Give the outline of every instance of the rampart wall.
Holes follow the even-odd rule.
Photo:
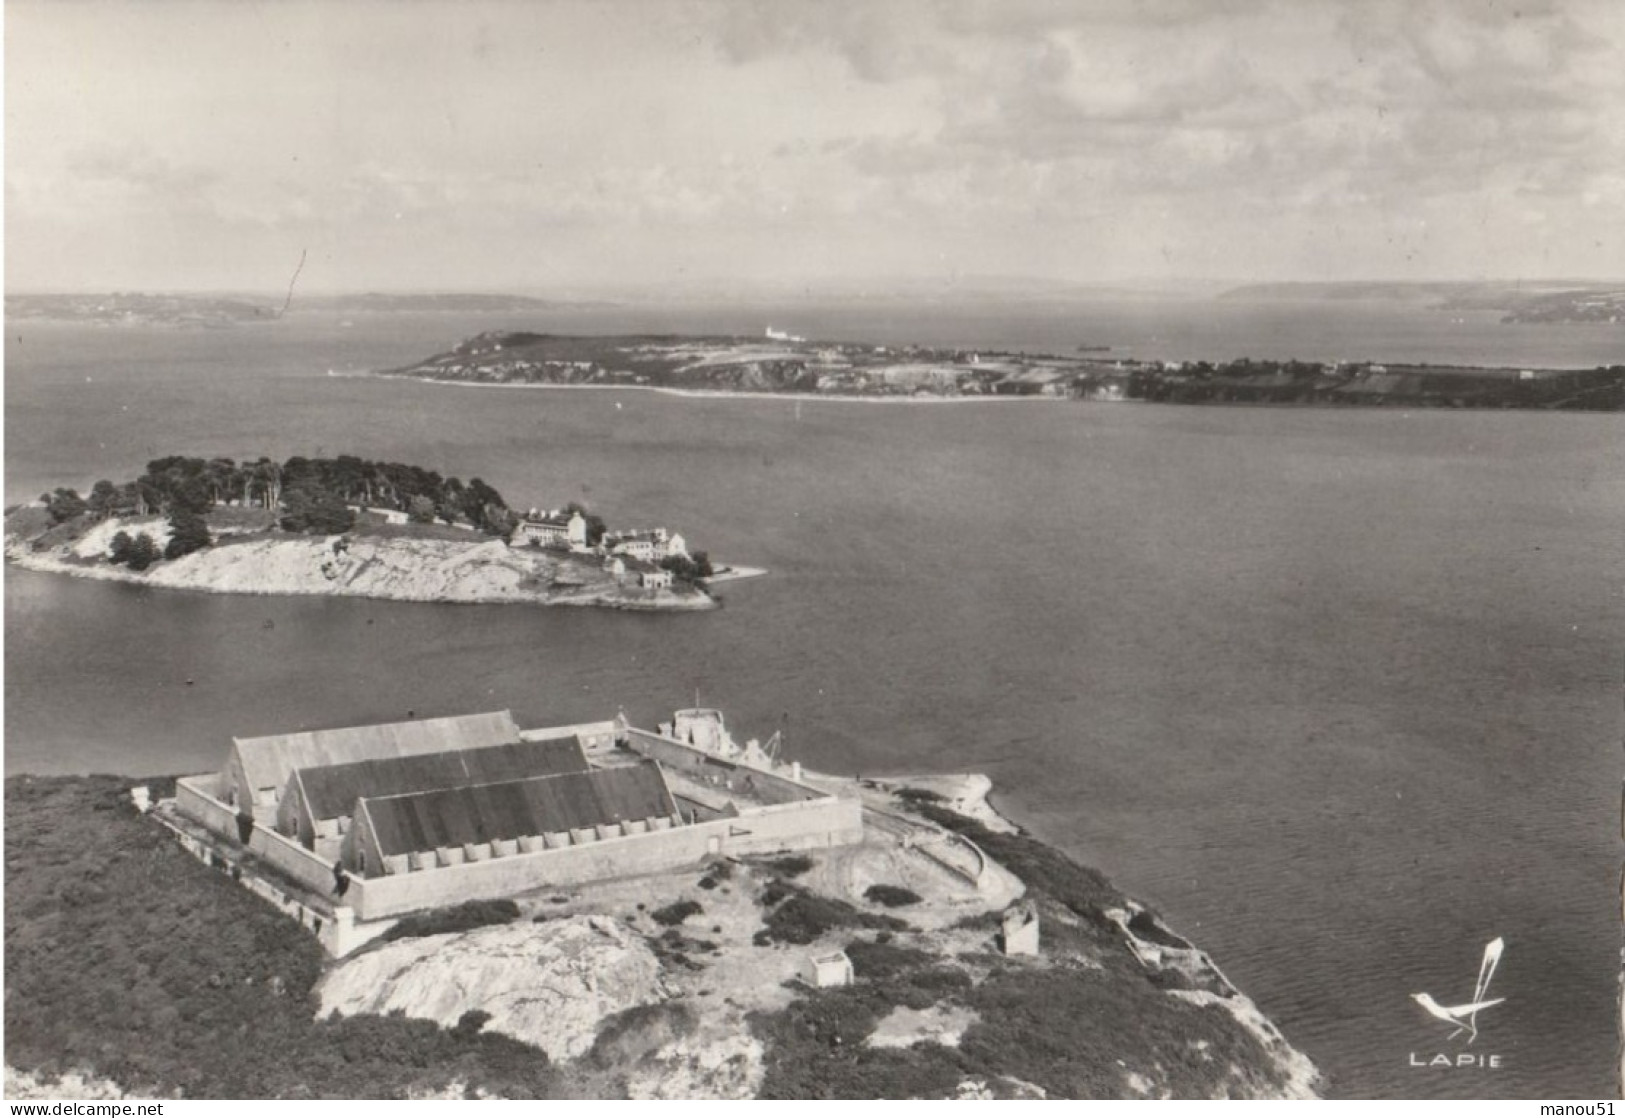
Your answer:
[[[830,847],[862,841],[861,805],[856,801],[827,798],[761,808],[731,819],[607,838],[556,849],[548,849],[352,881],[351,895],[346,898],[362,920],[371,920],[478,899],[491,899],[547,887],[567,887],[595,881],[662,872],[697,863],[710,854],[728,856]]]
[[[697,863],[708,856],[732,856],[832,847],[863,840],[862,804],[838,798],[771,773],[720,759],[644,731],[628,730],[631,748],[700,781],[737,792],[742,800],[756,802],[740,815],[658,830],[647,823],[548,837],[540,848],[529,842],[494,844],[487,856],[443,866],[417,858],[389,858],[387,874],[371,877],[352,876],[343,902],[363,922],[474,900],[497,898],[546,887],[569,887],[595,881],[663,872]],[[247,850],[280,874],[321,896],[332,894],[332,863],[274,830],[269,819],[253,827]],[[215,773],[178,780],[176,806],[182,813],[233,844],[239,843],[237,813],[222,799],[222,779]],[[562,728],[556,736],[585,735],[585,730],[616,732],[615,723]]]

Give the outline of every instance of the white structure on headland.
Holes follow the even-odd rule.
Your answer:
[[[514,541],[520,545],[532,544],[543,547],[560,547],[575,550],[585,550],[587,546],[587,523],[581,512],[573,510],[567,514],[556,509],[543,514],[532,508],[515,530]]]
[[[854,982],[854,967],[845,951],[836,951],[828,954],[809,956],[804,962],[801,978],[808,985],[816,989],[849,986]]]
[[[1004,913],[1002,919],[1002,942],[1004,953],[1008,956],[1035,956],[1039,954],[1039,917],[1037,909],[1031,900],[1023,900],[1009,907]]]
[[[789,334],[788,332],[777,330],[769,325],[765,331],[765,335],[768,340],[798,343],[806,341],[805,337]]]
[[[660,568],[639,571],[639,585],[645,589],[669,589],[673,587],[675,581],[675,577],[672,571]]]
[[[220,771],[179,779],[171,810],[184,841],[209,846],[214,864],[229,864],[258,892],[268,889],[345,927],[430,908],[677,869],[711,857],[830,847],[863,841],[861,804],[803,783],[798,767],[777,765],[751,742],[743,752],[731,744],[717,712],[681,711],[673,721],[696,739],[709,726],[705,747],[679,739],[669,723],[657,734],[614,721],[523,731],[503,712],[234,740]]]
[[[663,527],[649,529],[641,529],[607,532],[601,544],[612,554],[624,555],[649,562],[659,562],[667,558],[688,555],[685,538],[679,533],[669,532]]]

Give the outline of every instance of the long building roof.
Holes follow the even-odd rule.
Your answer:
[[[676,813],[676,806],[657,763],[647,762],[639,765],[362,800],[356,810],[367,814],[382,854],[386,856],[584,828],[623,821],[667,817]]]
[[[251,788],[283,788],[294,769],[483,747],[517,741],[521,731],[509,711],[266,736],[234,739],[235,750]]]
[[[334,765],[300,768],[295,775],[314,819],[326,820],[349,815],[358,799],[392,796],[479,784],[489,784],[589,770],[589,766],[578,739],[572,738],[513,742],[497,745],[425,754],[357,761]]]

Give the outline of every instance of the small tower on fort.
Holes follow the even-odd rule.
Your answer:
[[[1039,954],[1039,918],[1036,906],[1029,900],[1023,900],[1013,905],[1004,912],[1002,923],[1002,944],[1004,953],[1008,956],[1030,955],[1035,956]]]

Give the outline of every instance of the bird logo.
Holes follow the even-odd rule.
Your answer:
[[[1472,999],[1465,1004],[1450,1006],[1441,1005],[1428,993],[1412,994],[1412,998],[1431,1016],[1455,1027],[1448,1039],[1453,1039],[1464,1032],[1468,1034],[1467,1044],[1472,1044],[1477,1036],[1476,1018],[1479,1012],[1504,1002],[1505,998],[1486,999],[1489,988],[1505,947],[1503,938],[1498,937],[1486,945]]]

